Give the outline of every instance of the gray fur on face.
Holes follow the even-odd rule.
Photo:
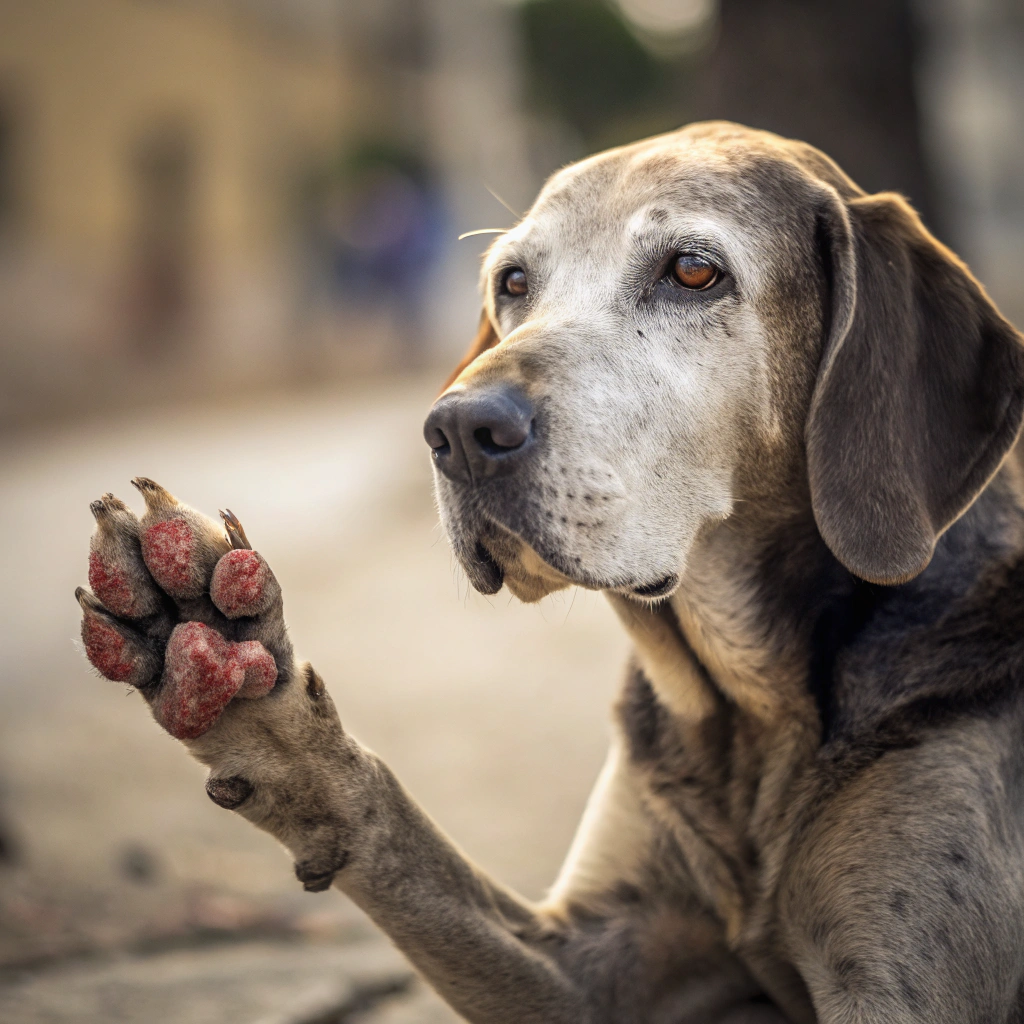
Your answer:
[[[595,157],[556,174],[520,225],[494,244],[484,266],[485,306],[477,338],[445,389],[450,402],[502,384],[520,389],[535,413],[533,446],[514,474],[462,480],[437,476],[441,518],[474,586],[492,592],[504,582],[525,601],[574,583],[605,590],[636,648],[617,709],[614,743],[561,873],[545,901],[531,905],[487,877],[439,832],[381,761],[345,732],[322,679],[291,656],[279,589],[240,608],[224,558],[273,578],[258,556],[231,552],[210,522],[184,506],[165,504],[201,543],[187,550],[160,549],[160,566],[115,498],[97,503],[102,580],[121,610],[81,594],[94,665],[138,686],[156,709],[171,682],[195,683],[191,648],[180,647],[175,677],[164,656],[184,623],[218,630],[253,662],[253,643],[274,660],[278,683],[259,699],[228,699],[219,715],[189,718],[188,749],[211,769],[207,794],[283,842],[306,889],[339,888],[361,905],[460,1014],[477,1023],[685,1024],[1024,1021],[1024,479],[1014,446],[1024,407],[1024,347],[963,265],[931,237],[899,196],[866,196],[825,157],[804,144],[726,124],[703,124]],[[665,266],[679,251],[703,252],[724,274],[707,292],[681,292],[665,280]],[[513,301],[498,294],[508,267],[525,269],[530,289]],[[188,585],[174,601],[156,585],[157,569]]]

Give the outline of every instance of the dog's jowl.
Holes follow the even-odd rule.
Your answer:
[[[725,123],[712,122],[599,155],[555,174],[521,222],[495,241],[483,264],[481,329],[424,424],[443,525],[471,584],[486,594],[506,587],[525,602],[572,585],[605,591],[635,646],[617,709],[617,736],[561,874],[544,903],[527,903],[469,864],[407,796],[388,768],[344,731],[323,680],[292,656],[277,579],[230,514],[226,529],[139,477],[148,512],[141,520],[111,494],[96,502],[89,591],[79,590],[86,652],[99,672],[138,688],[159,722],[210,768],[208,796],[275,836],[292,852],[299,881],[313,892],[335,885],[363,907],[462,1016],[486,1024],[696,1024],[752,1022],[1024,1022],[1024,485],[1015,446],[1024,413],[1024,344],[961,262],[930,235],[900,195],[866,195],[825,156],[807,145]]]

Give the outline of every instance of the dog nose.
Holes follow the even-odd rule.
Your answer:
[[[433,453],[433,459],[440,470],[451,479],[465,483],[474,482],[488,476],[511,471],[529,445],[532,434],[534,412],[531,403],[520,391],[508,385],[469,392],[457,392],[443,396],[435,403],[424,424],[424,436]]]

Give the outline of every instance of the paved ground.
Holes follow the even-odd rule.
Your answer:
[[[7,438],[0,449],[0,540],[4,578],[0,596],[0,811],[13,856],[0,877],[0,1019],[21,1024],[79,1022],[329,1021],[428,1022],[451,1019],[361,915],[336,892],[313,896],[297,890],[287,857],[273,842],[204,798],[203,772],[154,726],[137,697],[90,674],[78,651],[74,585],[84,582],[90,500],[109,488],[138,506],[129,478],[144,473],[205,511],[230,505],[282,580],[295,645],[325,676],[348,728],[385,757],[420,801],[476,860],[528,895],[537,896],[556,872],[606,745],[608,712],[625,652],[625,642],[599,595],[567,592],[532,608],[469,593],[437,528],[420,425],[434,381],[408,380],[338,395],[296,396],[251,405],[158,412],[145,421],[112,413],[94,422]]]

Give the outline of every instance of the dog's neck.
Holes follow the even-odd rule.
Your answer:
[[[683,637],[715,686],[732,703],[762,719],[793,716],[805,701],[808,669],[803,631],[786,611],[784,602],[775,600],[770,587],[784,585],[795,590],[791,581],[771,580],[775,532],[737,516],[703,535],[691,551],[684,577],[671,603]],[[808,532],[801,523],[792,523],[787,528],[795,545],[810,548]]]
[[[670,603],[682,640],[700,664],[707,678],[729,702],[763,720],[813,720],[828,732],[837,655],[853,643],[870,642],[885,622],[922,623],[933,621],[990,568],[1024,546],[1024,517],[1021,510],[1021,486],[1015,466],[1001,471],[968,512],[940,540],[929,568],[912,582],[896,587],[876,586],[857,579],[839,564],[820,538],[809,506],[769,521],[746,509],[704,535],[692,549],[684,579]],[[708,708],[708,701],[686,701],[674,694],[679,707]],[[654,681],[660,691],[683,684]]]

